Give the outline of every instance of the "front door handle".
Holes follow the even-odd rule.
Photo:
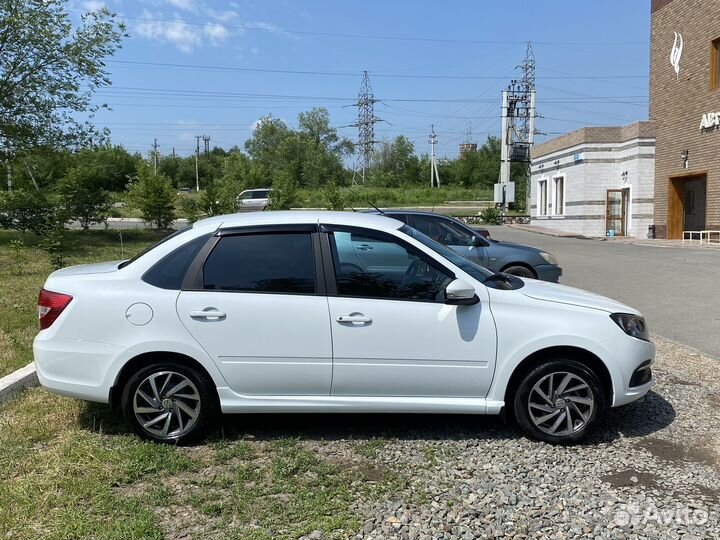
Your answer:
[[[340,315],[336,317],[336,321],[339,323],[367,324],[369,324],[372,322],[372,318],[364,315],[360,313],[353,313],[348,315]]]
[[[373,247],[367,244],[361,244],[357,246],[356,245],[356,249],[363,251],[368,251],[373,249]]]
[[[207,308],[204,310],[194,310],[189,313],[190,317],[194,319],[219,320],[225,319],[226,313],[218,310],[214,308]]]

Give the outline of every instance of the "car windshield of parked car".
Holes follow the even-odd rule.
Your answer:
[[[400,231],[415,239],[431,249],[482,283],[488,278],[494,275],[494,273],[480,266],[451,249],[440,243],[430,238],[421,232],[405,224]]]

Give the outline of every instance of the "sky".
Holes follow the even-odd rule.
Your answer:
[[[356,142],[357,98],[364,70],[368,70],[375,98],[376,140],[389,140],[401,134],[410,138],[419,154],[431,151],[428,139],[432,125],[438,136],[437,155],[454,159],[459,144],[467,140],[481,144],[490,135],[500,135],[501,91],[520,74],[517,66],[522,62],[528,40],[533,43],[536,65],[538,143],[584,126],[625,124],[648,118],[648,93],[650,0],[447,1],[387,1],[344,2],[325,0],[282,1],[152,0],[72,0],[70,7],[73,17],[105,5],[125,22],[130,35],[107,65],[113,85],[99,90],[94,100],[112,108],[98,113],[94,122],[111,130],[111,141],[138,152],[148,153],[156,137],[161,154],[189,155],[194,152],[196,135],[211,136],[210,146],[242,146],[260,117],[270,114],[296,127],[298,113],[314,107],[326,107],[338,132]]]

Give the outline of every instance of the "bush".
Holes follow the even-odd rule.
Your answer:
[[[128,191],[128,202],[141,212],[143,220],[153,223],[160,229],[166,229],[170,227],[175,218],[175,210],[174,205],[176,194],[169,179],[161,174],[155,175],[146,164],[142,163],[138,167],[136,181],[130,184]]]
[[[322,195],[324,200],[325,208],[329,210],[341,211],[345,209],[346,205],[346,199],[334,180],[332,180],[322,189]]]
[[[10,192],[0,192],[0,227],[6,229],[12,229],[22,232],[31,232],[37,235],[42,235],[53,223],[53,214],[47,210],[54,204],[47,192],[31,189],[27,190],[20,189]]]
[[[497,225],[501,224],[501,218],[500,213],[498,209],[494,207],[488,207],[481,212],[480,215],[481,218],[484,223],[490,225]]]
[[[88,229],[92,223],[105,223],[112,208],[111,193],[99,187],[98,180],[91,171],[79,168],[72,168],[59,183],[58,190],[63,199],[69,220],[77,220],[84,229]]]
[[[187,196],[181,199],[180,203],[180,207],[182,211],[184,216],[188,221],[191,224],[195,222],[199,219],[200,214],[198,205],[195,199],[191,197]]]
[[[297,183],[288,173],[282,172],[277,175],[272,185],[268,207],[272,210],[286,210],[290,209],[298,204],[298,188]]]

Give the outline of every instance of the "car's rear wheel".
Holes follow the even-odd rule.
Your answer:
[[[210,428],[218,410],[215,392],[212,384],[205,375],[188,366],[169,361],[150,365],[140,370],[130,378],[124,388],[122,398],[122,407],[125,418],[140,436],[159,442],[180,444],[197,440],[206,434]]]
[[[514,397],[513,408],[516,420],[526,434],[537,439],[556,444],[569,444],[579,440],[595,427],[605,408],[605,402],[601,384],[597,376],[584,364],[572,359],[558,359],[545,362],[528,373],[520,382]]]
[[[521,265],[513,265],[515,266],[510,266],[504,269],[503,273],[525,278],[530,278],[535,279],[536,277],[535,273],[531,269]]]

